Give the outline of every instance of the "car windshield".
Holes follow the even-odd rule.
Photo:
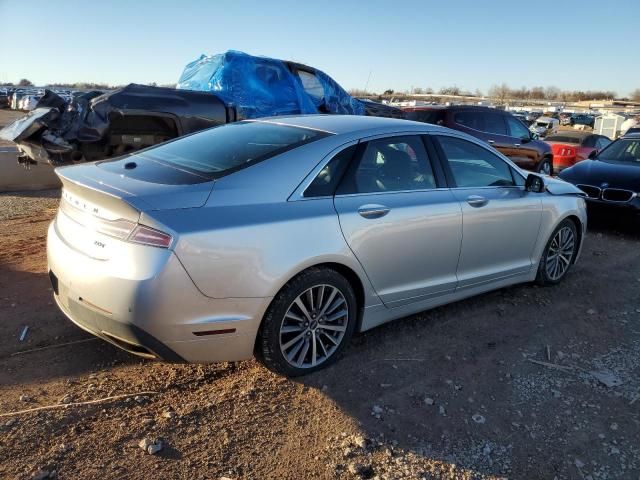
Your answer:
[[[219,177],[328,135],[330,133],[298,127],[262,122],[248,121],[212,128],[133,155],[130,160],[138,158],[159,162],[172,167],[212,179]]]
[[[597,159],[603,161],[622,162],[636,165],[640,165],[640,139],[621,139],[612,143],[598,155]]]
[[[547,136],[546,141],[551,142],[557,142],[573,144],[580,144],[581,140],[581,138],[562,135],[555,135],[551,136]]]

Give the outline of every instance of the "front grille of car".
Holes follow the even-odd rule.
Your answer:
[[[598,187],[587,185],[578,184],[577,187],[587,194],[589,198],[599,199],[600,197],[601,189]]]
[[[617,202],[627,202],[631,200],[636,194],[632,191],[623,189],[607,188],[602,191],[602,199],[606,201]]]

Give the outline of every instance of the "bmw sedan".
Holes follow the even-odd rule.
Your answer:
[[[463,133],[428,124],[386,118],[322,115],[285,117],[242,122],[210,129],[117,159],[56,169],[64,185],[60,208],[48,231],[48,265],[56,302],[69,319],[83,329],[136,355],[173,361],[208,362],[241,360],[256,355],[272,370],[291,376],[313,371],[334,362],[353,334],[414,313],[519,282],[559,283],[578,258],[586,229],[585,203],[578,188],[562,181],[525,173],[490,146]]]
[[[593,152],[587,161],[581,162],[559,173],[562,179],[575,185],[586,193],[588,202],[591,207],[616,210],[636,215],[640,214],[640,133],[636,134],[632,133],[618,139],[599,152]]]

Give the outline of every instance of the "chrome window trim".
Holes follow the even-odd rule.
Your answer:
[[[405,130],[376,134],[363,137],[349,141],[331,150],[302,181],[289,197],[286,201],[305,201],[321,199],[334,198],[334,196],[326,196],[304,197],[304,193],[322,169],[339,153],[343,150],[359,143],[385,138],[389,138],[412,135],[421,137],[429,134],[429,130]],[[447,187],[432,189],[408,190],[389,192],[370,192],[373,193],[401,193],[421,191],[445,190],[449,188]],[[355,195],[361,195],[359,194],[341,194],[338,196]],[[429,158],[430,163],[438,160]]]

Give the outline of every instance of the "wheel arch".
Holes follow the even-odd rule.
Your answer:
[[[284,282],[273,297],[269,305],[265,311],[265,317],[272,304],[283,289],[293,280],[305,272],[312,269],[330,269],[335,271],[344,277],[349,283],[353,289],[356,297],[357,321],[355,331],[359,332],[361,328],[363,318],[365,301],[366,297],[365,290],[365,285],[363,281],[355,270],[345,264],[332,261],[326,261],[307,266],[298,271]],[[254,345],[255,352],[260,338],[260,334],[264,320],[264,315],[260,322]]]
[[[570,214],[563,218],[558,224],[565,220],[569,220],[573,222],[576,228],[578,239],[578,248],[576,249],[576,253],[571,263],[575,264],[578,258],[578,253],[581,251],[584,234],[583,229],[584,225],[578,216],[574,214]]]

